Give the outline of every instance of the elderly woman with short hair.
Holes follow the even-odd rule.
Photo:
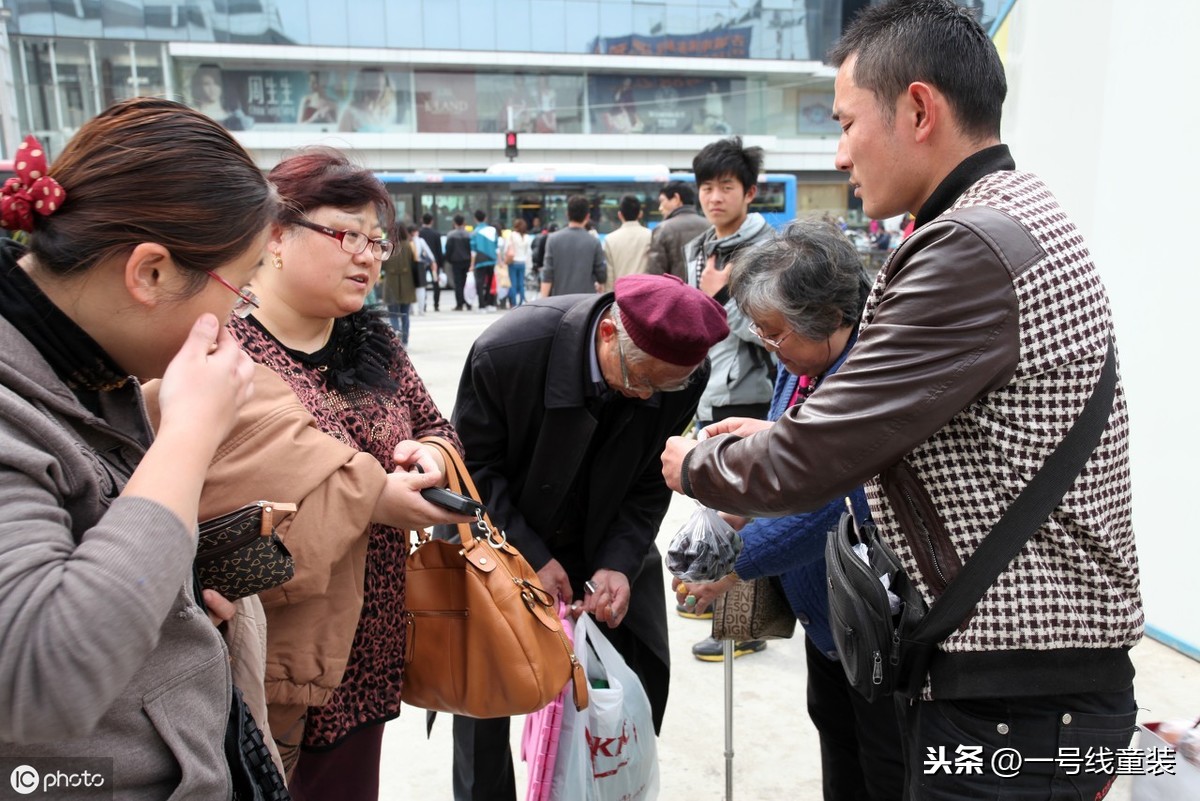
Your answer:
[[[845,506],[840,499],[816,511],[781,518],[731,521],[741,527],[744,546],[730,575],[711,584],[676,584],[677,597],[699,613],[739,581],[777,574],[795,614],[805,628],[809,714],[820,735],[824,798],[895,799],[902,797],[904,773],[899,726],[890,698],[870,704],[847,683],[829,628],[824,551],[827,533],[835,527]],[[776,420],[792,406],[801,403],[841,366],[857,338],[859,319],[871,285],[854,246],[836,226],[826,221],[795,220],[778,236],[740,254],[732,268],[729,292],[751,321],[751,330],[785,367],[777,376],[769,419]],[[694,646],[693,653],[702,660],[720,661],[723,644],[710,638]],[[849,493],[858,516],[868,515],[862,488]],[[743,654],[761,650],[763,642],[737,643]]]

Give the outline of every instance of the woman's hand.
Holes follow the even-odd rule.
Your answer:
[[[213,451],[224,440],[234,425],[238,410],[252,397],[254,364],[227,329],[221,326],[213,314],[204,314],[197,320],[179,352],[171,361],[163,375],[159,397],[161,411],[160,436],[177,428],[188,433],[190,439],[211,445]]]
[[[443,475],[446,469],[443,456],[440,450],[434,446],[412,440],[403,440],[396,445],[393,455],[396,468],[406,472],[416,468],[428,475],[439,475],[438,483],[430,486],[446,486],[446,481]]]
[[[167,367],[159,391],[160,423],[154,440],[121,493],[123,497],[143,497],[158,502],[172,511],[189,527],[195,527],[199,496],[214,453],[233,428],[239,409],[252,397],[254,364],[213,314],[204,314],[197,320],[180,350]]]
[[[732,573],[715,582],[683,582],[676,578],[672,582],[672,587],[676,593],[677,602],[683,605],[696,614],[702,614],[713,604],[716,599],[734,587],[739,579],[736,575]],[[695,603],[688,603],[690,598]]]
[[[398,469],[388,475],[371,517],[372,522],[379,523],[403,530],[416,530],[439,524],[473,523],[475,518],[449,511],[424,499],[419,490],[430,487],[439,486],[443,479],[442,473],[427,473],[409,472]]]
[[[210,621],[216,626],[231,621],[235,615],[236,609],[234,602],[230,601],[213,589],[203,589],[202,595]]]

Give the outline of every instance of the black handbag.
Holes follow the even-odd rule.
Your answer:
[[[265,742],[262,732],[253,718],[238,688],[232,685],[232,695],[224,745],[225,755],[230,768],[232,791],[232,801],[290,801],[290,794]]]
[[[897,557],[880,538],[873,525],[858,526],[851,512],[844,513],[837,529],[831,532],[826,544],[828,594],[831,632],[849,683],[870,702],[893,693],[910,698],[919,695],[939,644],[952,634],[1042,523],[1048,518],[1075,481],[1101,439],[1112,409],[1116,379],[1115,349],[1110,341],[1102,374],[1085,407],[1067,435],[1002,516],[933,605],[928,608]],[[880,578],[887,577],[892,593],[899,597],[900,607],[894,613]],[[853,548],[860,544],[865,547],[866,561]]]
[[[294,560],[274,529],[281,515],[295,513],[297,505],[259,501],[199,524],[199,539],[195,563],[201,587],[215,590],[231,601],[283,584],[294,576]]]

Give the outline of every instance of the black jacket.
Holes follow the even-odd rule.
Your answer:
[[[632,588],[629,612],[622,624],[659,659],[664,673],[669,665],[662,560],[654,541],[672,496],[662,476],[659,456],[668,437],[680,433],[692,419],[709,370],[706,361],[685,391],[658,394],[645,401],[617,397],[598,415],[589,401],[589,363],[594,322],[613,301],[611,295],[564,295],[527,304],[509,312],[480,335],[470,351],[459,386],[453,421],[465,447],[466,461],[492,517],[536,570],[555,557],[562,561],[578,598],[583,596],[583,582],[602,567],[627,574]],[[574,539],[563,545],[563,519],[582,521]],[[564,547],[583,560],[573,568],[558,553]],[[665,706],[665,681],[662,696],[650,700],[658,719]]]

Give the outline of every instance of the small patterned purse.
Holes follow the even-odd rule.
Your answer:
[[[715,600],[713,608],[712,637],[718,640],[730,639],[741,642],[751,640],[789,638],[793,636],[797,619],[784,593],[777,577],[771,576],[747,581],[740,581],[730,590]]]
[[[202,588],[215,590],[231,601],[283,584],[294,576],[294,560],[274,529],[278,516],[295,513],[296,504],[259,501],[199,524],[199,539],[195,564]]]

